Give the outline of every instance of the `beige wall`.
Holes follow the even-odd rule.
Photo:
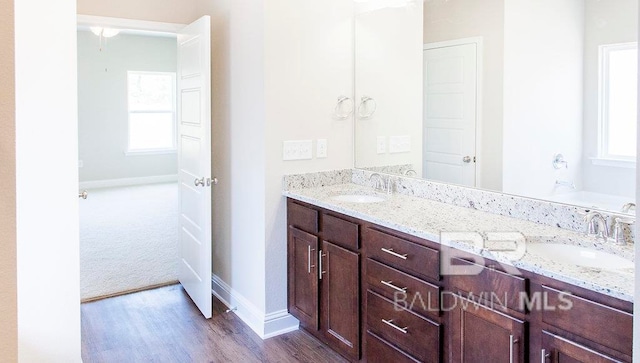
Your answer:
[[[77,14],[131,19],[162,22],[187,24],[196,20],[199,16],[197,5],[200,0],[114,0],[106,1],[84,0],[77,0]]]
[[[13,0],[0,0],[0,65],[0,118],[0,217],[0,281],[0,335],[0,361],[9,362],[17,360],[17,291],[16,268],[16,213],[15,182],[15,122],[14,37]]]
[[[425,1],[424,8],[424,44],[471,37],[483,37],[484,69],[482,73],[483,92],[481,129],[482,134],[480,142],[481,174],[477,187],[495,190],[502,190],[502,153],[503,83],[503,48],[504,0],[486,0],[482,1],[472,0]]]

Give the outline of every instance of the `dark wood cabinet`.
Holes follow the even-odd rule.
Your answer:
[[[288,288],[289,312],[299,320],[301,325],[308,329],[319,330],[319,320],[318,297],[319,297],[317,264],[318,260],[318,237],[310,234],[291,226],[289,227],[288,250]]]
[[[332,345],[353,359],[359,359],[360,326],[359,321],[360,308],[359,289],[360,255],[328,242],[324,241],[322,250],[321,265],[322,307],[321,311],[322,329],[326,338]]]
[[[581,362],[632,362],[633,304],[590,290],[527,271],[513,272],[488,259],[476,259],[461,251],[451,254],[439,244],[374,224],[301,202],[288,200],[288,304],[290,313],[299,319],[302,327],[351,361],[386,362],[479,362],[537,362],[558,363]],[[440,268],[450,263],[464,273],[450,274]],[[440,261],[447,255],[451,261]]]
[[[361,324],[360,284],[359,224],[322,212],[318,209],[289,201],[288,206],[289,231],[288,238],[288,307],[291,314],[300,320],[301,327],[308,331],[350,360],[355,361],[360,359]]]
[[[451,362],[481,363],[488,362],[524,362],[526,345],[526,323],[523,321],[481,305],[479,302],[466,299],[459,296],[452,297],[445,305],[452,308],[450,316]]]

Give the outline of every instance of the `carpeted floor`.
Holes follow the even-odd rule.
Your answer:
[[[89,190],[89,199],[80,201],[80,255],[81,297],[82,301],[177,281],[179,252],[178,229],[178,186],[176,182],[147,185],[96,189]]]

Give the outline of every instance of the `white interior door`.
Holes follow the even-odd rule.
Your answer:
[[[211,270],[212,247],[211,228],[211,133],[211,114],[210,17],[204,16],[178,32],[177,40],[178,44],[178,100],[177,104],[180,216],[180,264],[179,279],[184,288],[206,318],[212,317]]]
[[[476,44],[465,44],[424,50],[424,96],[423,174],[425,178],[469,186],[475,186],[476,166],[475,160],[476,140],[477,81]]]

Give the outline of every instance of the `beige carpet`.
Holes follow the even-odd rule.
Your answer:
[[[88,300],[98,297],[174,282],[178,279],[178,186],[175,182],[137,186],[91,189],[87,200],[80,200],[80,260],[81,300]]]

